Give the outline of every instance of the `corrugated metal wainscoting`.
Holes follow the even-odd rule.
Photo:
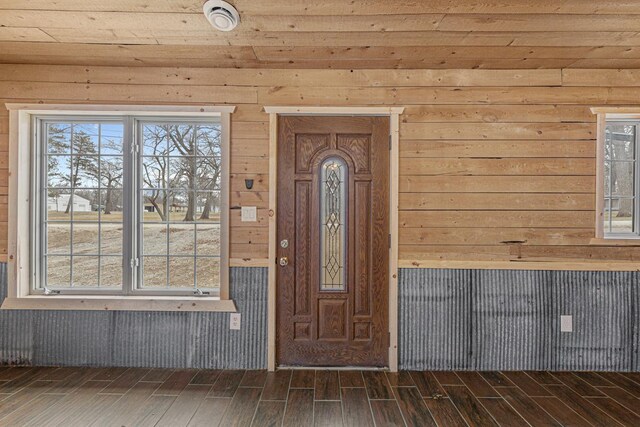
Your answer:
[[[240,331],[229,329],[229,313],[219,313],[92,311],[0,311],[0,364],[44,365],[161,367],[186,368],[238,368],[251,369],[266,368],[267,328],[267,268],[231,268],[231,295],[242,315],[242,327]],[[6,297],[6,264],[2,263],[0,267],[0,302]]]
[[[400,345],[399,358],[401,369],[528,370],[591,370],[640,371],[640,272],[588,272],[566,271],[413,269],[401,269],[399,288]],[[573,315],[573,333],[560,333],[560,315]]]

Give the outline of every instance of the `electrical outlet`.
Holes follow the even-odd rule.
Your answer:
[[[257,207],[253,206],[245,206],[241,207],[241,221],[244,222],[256,222],[257,220]]]
[[[561,315],[560,318],[560,328],[561,332],[573,332],[573,328],[572,315]]]
[[[239,313],[230,313],[230,329],[233,330],[240,330],[241,324],[241,314]]]

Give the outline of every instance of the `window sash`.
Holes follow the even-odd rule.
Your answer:
[[[604,236],[606,238],[635,238],[640,236],[640,163],[639,159],[640,139],[640,121],[633,121],[622,119],[607,119],[604,130],[602,150],[607,150],[606,130],[610,125],[623,126],[634,126],[633,159],[614,159],[611,155],[608,160],[603,154],[604,163],[598,166],[603,168],[603,179],[609,181],[609,192],[603,191],[600,196],[604,200],[603,207],[604,211],[602,216]],[[614,194],[611,176],[615,164],[633,164],[633,195],[618,195]],[[612,213],[613,200],[632,200],[632,231],[624,232],[619,232],[610,231],[613,226]],[[606,165],[609,165],[609,171],[606,177]],[[602,186],[604,190],[606,186]]]
[[[199,293],[197,288],[170,289],[164,288],[142,289],[141,241],[143,206],[142,190],[143,184],[140,178],[139,169],[143,157],[141,130],[144,123],[169,124],[217,125],[221,127],[219,158],[224,159],[227,155],[227,144],[222,126],[229,122],[216,117],[207,118],[154,116],[48,115],[32,116],[32,147],[34,151],[31,167],[32,176],[31,191],[31,208],[32,216],[30,220],[33,239],[31,246],[31,294],[44,294],[52,290],[55,294],[76,295],[104,295],[219,296],[223,286],[223,269],[226,264],[221,261],[226,252],[222,248],[227,242],[225,215],[220,216],[220,252],[218,257],[220,266],[218,288],[201,289]],[[45,220],[47,213],[48,180],[47,171],[47,136],[45,130],[48,123],[65,121],[76,123],[122,123],[124,131],[123,140],[123,176],[122,180],[123,216],[122,224],[123,228],[122,284],[121,288],[73,287],[42,287],[46,280],[46,260],[44,256],[46,249]],[[228,164],[228,159],[222,162],[220,195],[222,200],[226,200],[228,190],[224,184],[229,173],[224,166]],[[191,257],[197,265],[197,251]],[[69,224],[81,223],[70,218]],[[222,202],[221,211],[226,206]],[[100,258],[110,256],[101,254]]]

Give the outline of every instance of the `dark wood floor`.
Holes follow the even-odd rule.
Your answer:
[[[483,426],[494,425],[517,426],[565,425],[580,426],[640,426],[640,373],[548,372],[401,372],[397,374],[374,371],[281,370],[277,372],[230,370],[177,370],[128,368],[31,368],[1,367],[0,372],[0,426],[222,426],[311,425],[336,426],[402,425],[419,426]]]

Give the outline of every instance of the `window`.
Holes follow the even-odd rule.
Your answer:
[[[636,237],[640,236],[639,227],[639,192],[638,187],[639,165],[637,161],[639,120],[607,119],[604,134],[602,175],[604,192],[603,196],[604,200],[603,206],[602,225],[605,237],[622,238]]]
[[[119,106],[90,106],[85,110],[66,112],[70,106],[17,110],[10,107],[11,129],[12,164],[16,164],[10,184],[10,252],[9,279],[11,285],[8,300],[28,299],[32,301],[59,300],[80,301],[87,306],[77,309],[120,309],[97,301],[116,301],[130,297],[125,309],[164,310],[162,303],[171,303],[170,310],[198,310],[210,301],[228,300],[228,128],[233,107],[177,108],[178,113],[171,114],[166,107],[141,107],[141,111],[129,111]],[[231,311],[236,307],[231,303],[205,309]],[[24,302],[9,301],[9,308],[43,308],[24,306]],[[131,305],[140,301],[154,303],[141,308]]]
[[[56,117],[38,116],[36,120],[36,151],[43,154],[34,158],[34,169],[39,185],[34,188],[36,192],[35,230],[33,291],[47,293],[81,293],[104,292],[131,294],[150,292],[155,293],[218,295],[220,287],[222,162],[221,127],[219,122],[179,118],[150,119],[137,117],[108,118]],[[124,131],[132,126],[133,132]]]

